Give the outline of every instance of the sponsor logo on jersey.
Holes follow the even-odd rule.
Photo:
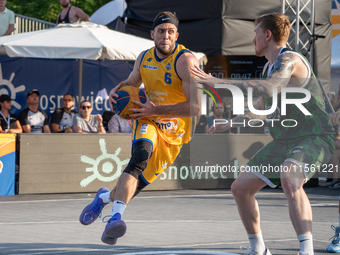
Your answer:
[[[152,119],[152,120],[158,127],[160,129],[165,133],[176,133],[178,128],[179,120],[176,118],[166,118],[160,119],[162,118],[157,118],[156,120]]]
[[[157,66],[143,65],[143,68],[155,70],[158,70],[158,67]]]
[[[165,67],[167,71],[170,71],[172,68],[171,64],[169,62]]]
[[[148,125],[147,123],[143,123],[141,126],[140,130],[140,134],[146,134],[147,133]]]
[[[150,62],[152,61],[152,58],[148,58],[147,61]]]

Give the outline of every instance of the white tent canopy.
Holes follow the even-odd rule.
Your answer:
[[[113,0],[104,5],[100,8],[90,17],[92,22],[97,24],[106,25],[108,24],[114,20],[119,16],[123,16],[123,14],[127,6],[125,0]]]
[[[4,37],[0,37],[0,49],[2,54],[6,54],[11,57],[51,58],[64,59],[89,59],[94,60],[101,59],[134,61],[142,51],[154,46],[154,41],[111,30],[104,26],[87,22],[71,24],[61,24],[54,28]],[[205,55],[201,53],[194,53],[199,60]]]
[[[140,52],[153,46],[153,41],[111,30],[104,26],[86,22],[87,23],[61,24],[54,28],[4,37],[0,38],[0,42],[1,48],[5,48],[7,55],[11,57],[53,58],[74,59],[90,59],[95,60],[99,59],[118,60],[135,60]]]
[[[55,59],[79,59],[79,98],[81,98],[82,90],[82,59],[96,60],[100,59],[107,60],[114,60],[135,61],[138,56],[141,52],[154,46],[154,41],[111,30],[104,26],[88,22],[82,22],[71,24],[60,24],[54,28],[8,36],[0,37],[0,54],[12,57],[44,58]],[[198,59],[202,58],[206,55],[202,53],[194,53]]]

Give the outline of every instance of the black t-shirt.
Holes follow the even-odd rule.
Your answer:
[[[208,124],[207,119],[205,115],[201,115],[199,121],[198,123],[197,121],[195,133],[205,133],[205,126]]]
[[[10,124],[9,129],[16,129],[17,127],[16,120],[17,122],[18,118],[17,115],[13,114],[10,114],[9,112],[10,118]],[[0,117],[1,127],[4,132],[7,128],[8,130],[8,123],[7,125],[8,118],[4,119],[4,118],[0,113]]]
[[[28,109],[30,108],[25,108],[19,115],[19,119],[20,123],[22,126],[26,125],[30,125],[31,127],[31,132],[34,133],[43,133],[43,126],[48,125],[48,118],[45,112],[42,111],[38,109],[38,111],[37,112],[33,112]]]
[[[73,122],[73,120],[74,114],[78,113],[76,111],[72,110],[70,114],[66,112],[65,112],[64,108],[58,108],[52,113],[51,118],[51,123],[58,124],[60,129],[63,130],[64,130],[67,128],[72,128]]]

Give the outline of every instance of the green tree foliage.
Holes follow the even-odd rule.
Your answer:
[[[14,13],[46,21],[50,22],[55,23],[59,12],[61,12],[62,8],[60,4],[59,0],[7,0],[6,7],[14,12]],[[71,5],[81,8],[82,10],[90,16],[101,7],[112,0],[71,0]]]

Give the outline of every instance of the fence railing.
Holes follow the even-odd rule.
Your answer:
[[[53,27],[57,26],[56,25],[55,23],[48,22],[41,20],[25,16],[17,14],[15,14],[15,28],[13,32],[13,34],[17,34],[22,33],[34,31],[41,30]]]

